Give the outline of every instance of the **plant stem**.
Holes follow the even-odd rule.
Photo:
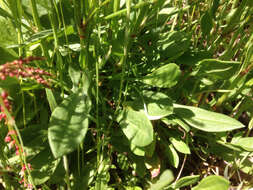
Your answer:
[[[63,155],[63,160],[64,168],[66,172],[66,178],[65,176],[67,186],[68,188],[68,190],[71,190],[70,180],[69,171],[68,160],[66,154],[64,157]]]

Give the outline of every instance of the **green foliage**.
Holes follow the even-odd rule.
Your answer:
[[[138,190],[143,189],[192,189],[196,190],[209,189],[228,189],[231,184],[239,187],[252,185],[252,153],[253,105],[252,101],[253,79],[253,36],[252,17],[253,9],[251,0],[233,1],[208,0],[194,1],[178,1],[106,0],[81,1],[45,0],[5,0],[0,2],[0,90],[1,94],[0,163],[1,182],[0,189],[24,189],[27,184],[36,189],[89,189],[93,190],[116,189]],[[6,61],[26,67],[27,72],[23,73],[19,70],[12,71],[5,65]],[[47,77],[41,78],[33,73],[48,73]],[[33,61],[24,61],[24,57],[37,58]],[[213,168],[219,168],[213,176]],[[47,85],[40,82],[46,79]],[[22,185],[17,182],[23,180]]]
[[[175,85],[178,81],[179,75],[180,77],[180,72],[179,67],[175,64],[168,64],[161,67],[160,67],[151,73],[147,75],[141,80],[143,83],[151,85],[156,87],[165,88],[169,88]]]
[[[174,179],[173,173],[169,170],[165,170],[161,175],[159,179],[156,183],[151,185],[150,190],[161,190],[163,189],[171,183]]]
[[[129,109],[126,110],[123,110],[118,119],[117,119],[120,124],[120,126],[122,130],[131,143],[137,146],[142,147],[149,145],[152,142],[153,138],[153,128],[151,123],[148,119],[144,112],[141,111],[139,112]]]
[[[201,181],[198,185],[193,188],[193,190],[205,190],[203,189],[212,190],[218,189],[222,190],[226,190],[229,189],[229,181],[228,181],[222,177],[218,176],[209,176],[207,177],[202,180]]]
[[[82,92],[78,92],[73,94],[62,102],[60,105],[53,110],[49,123],[48,136],[49,143],[54,156],[57,158],[62,156],[75,150],[83,140],[87,132],[88,128],[88,116],[90,109],[90,102],[87,96],[85,96]]]
[[[244,127],[244,125],[238,121],[232,118],[222,114],[208,111],[203,109],[190,106],[186,106],[175,104],[174,105],[174,110],[175,114],[182,118],[184,120],[190,125],[193,127],[197,128],[197,129],[209,132],[221,132],[228,131]]]

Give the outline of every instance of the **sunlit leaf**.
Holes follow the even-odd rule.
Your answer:
[[[71,152],[75,150],[78,146],[84,139],[85,136],[88,129],[88,120],[87,116],[90,110],[90,101],[88,97],[79,92],[73,94],[62,102],[59,106],[55,108],[51,116],[49,125],[48,136],[51,149],[53,154],[56,158],[62,156]]]
[[[212,77],[215,79],[227,79],[233,76],[238,70],[241,64],[240,62],[230,61],[222,61],[214,59],[204,59],[198,63],[199,70],[198,71],[198,76],[207,76]]]
[[[153,140],[153,127],[151,123],[143,111],[136,111],[129,109],[125,109],[120,115],[117,119],[124,133],[131,143],[137,146],[142,147],[149,145]]]
[[[200,176],[198,175],[194,175],[192,176],[188,176],[180,178],[175,184],[174,186],[176,190],[177,189],[187,186],[194,184],[198,182]]]
[[[194,190],[219,190],[217,189],[222,190],[228,190],[229,188],[229,181],[228,181],[224,178],[220,176],[211,175],[213,176],[209,176],[201,180],[201,182],[196,186],[191,189]]]
[[[200,130],[210,132],[220,132],[229,131],[245,127],[241,122],[237,121],[237,120],[223,114],[218,113],[199,108],[191,106],[187,106],[176,104],[174,104],[174,110],[175,114],[181,118],[187,123],[191,126]]]
[[[173,113],[173,107],[172,100],[166,95],[162,93],[158,92],[149,91],[145,91],[143,92],[144,104],[144,110],[147,116],[150,120],[155,120],[160,119],[164,117]]]
[[[189,154],[191,153],[190,150],[189,146],[185,143],[182,139],[174,137],[170,137],[169,139],[171,143],[172,143],[176,150],[180,152],[185,154]]]
[[[181,73],[179,68],[176,64],[172,63],[160,67],[151,73],[142,78],[142,80],[141,80],[143,83],[151,85],[157,87],[165,88],[169,88],[177,84],[179,77]]]
[[[232,140],[232,144],[239,146],[244,149],[248,151],[253,151],[253,137],[240,137],[242,138],[238,138],[234,143]]]
[[[150,190],[161,190],[165,188],[167,186],[174,180],[174,176],[171,170],[165,170],[161,175],[159,179],[156,183],[151,185]]]

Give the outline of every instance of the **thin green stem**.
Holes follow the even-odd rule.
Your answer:
[[[32,8],[32,13],[34,22],[36,27],[37,27],[38,31],[41,31],[42,30],[42,26],[41,25],[39,16],[35,0],[30,0]],[[43,40],[41,40],[41,48],[44,55],[47,59],[48,62],[46,63],[49,63],[50,57],[46,47],[45,41]]]
[[[65,156],[67,155],[63,156],[63,162],[64,168],[66,172],[66,178],[65,176],[67,186],[68,188],[68,190],[71,190],[70,180],[69,173],[69,168],[67,156]]]
[[[126,68],[126,62],[128,51],[129,36],[130,28],[129,30],[130,22],[130,18],[131,4],[131,0],[127,0],[126,3],[126,10],[127,8],[126,17],[126,22],[125,35],[124,54],[122,58],[121,59],[120,65],[122,66],[121,79],[120,84],[119,95],[117,104],[116,108],[116,112],[119,109],[121,100],[123,87],[124,81],[125,72]]]

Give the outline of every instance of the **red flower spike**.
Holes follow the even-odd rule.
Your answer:
[[[11,142],[12,139],[11,138],[8,134],[7,136],[6,136],[4,141],[7,143]]]
[[[16,131],[14,130],[10,130],[8,133],[8,135],[16,135]]]
[[[8,93],[5,91],[4,90],[1,94],[1,96],[4,100],[5,99],[8,97]]]

